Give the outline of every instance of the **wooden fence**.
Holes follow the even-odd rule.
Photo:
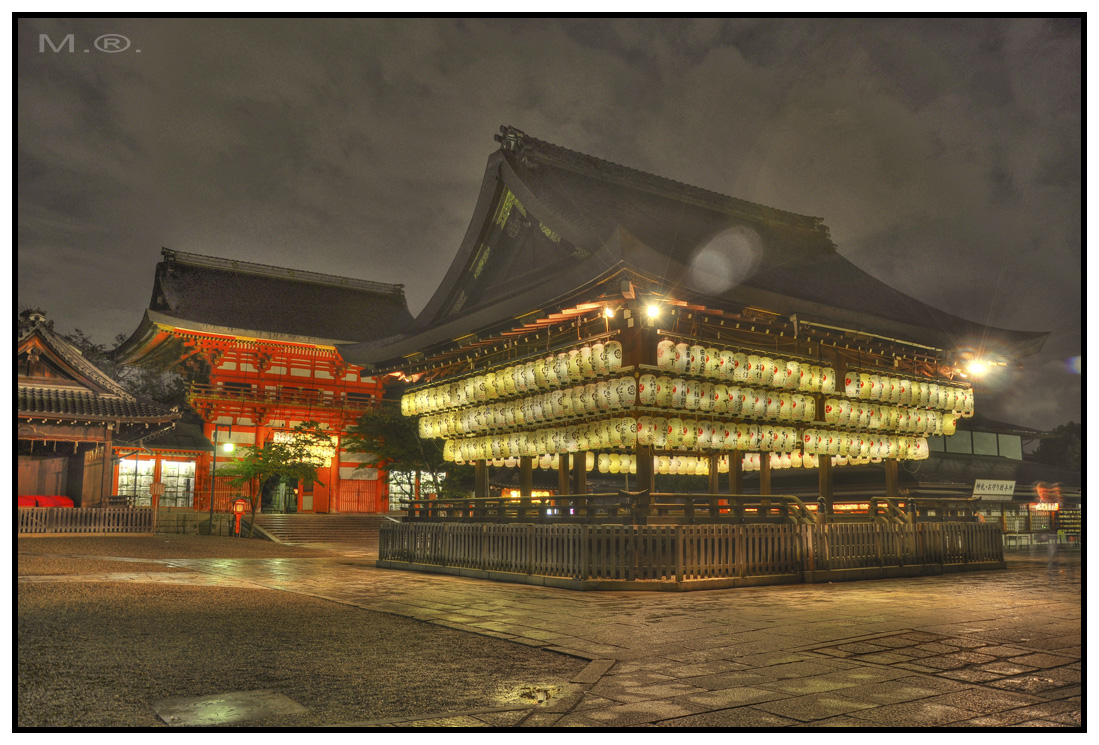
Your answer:
[[[150,508],[46,508],[35,507],[17,509],[18,533],[154,533],[154,511]]]
[[[1003,566],[1002,538],[998,526],[972,523],[888,524],[618,525],[582,525],[407,523],[383,523],[380,528],[379,566],[410,569],[444,568],[455,573],[529,582],[534,578],[556,578],[581,583],[643,583],[681,583],[698,580],[726,580],[725,584],[760,584],[763,579],[779,582],[813,581],[895,575],[942,572],[945,567],[995,568]]]

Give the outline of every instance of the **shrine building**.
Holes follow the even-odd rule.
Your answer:
[[[31,326],[17,341],[17,492],[19,506],[60,506],[93,507],[106,506],[115,486],[114,454],[118,446],[172,428],[182,414],[158,404],[138,399],[87,360],[77,348],[49,328],[41,315],[31,315]]]
[[[1001,526],[981,522],[970,506],[963,516],[901,493],[900,464],[926,460],[932,437],[953,435],[960,420],[974,416],[981,390],[970,376],[981,366],[1010,366],[1041,349],[1048,333],[993,328],[939,310],[871,276],[841,256],[823,221],[736,199],[584,155],[502,126],[465,238],[435,294],[403,336],[339,346],[344,360],[403,383],[401,413],[418,418],[421,436],[441,440],[445,459],[475,466],[474,496],[413,500],[403,521],[381,525],[378,566],[582,589],[696,589],[791,581],[816,582],[1004,567]],[[837,513],[836,470],[880,468],[881,483],[867,495],[864,515]],[[809,501],[774,485],[775,473],[814,473],[816,486]],[[708,489],[656,491],[657,474],[706,476]],[[491,470],[518,469],[518,495],[496,493]],[[533,493],[534,469],[556,472],[557,488],[548,496]],[[601,475],[600,492],[588,487],[589,474]],[[607,489],[605,475],[620,477],[618,488]]]
[[[382,383],[359,365],[345,361],[336,345],[376,340],[399,332],[412,322],[402,286],[236,261],[164,249],[155,273],[151,301],[137,329],[114,353],[119,362],[181,372],[190,382],[186,401],[202,420],[202,433],[220,452],[195,455],[192,508],[203,512],[211,507],[211,457],[220,465],[235,456],[224,451],[225,443],[251,446],[293,436],[295,426],[313,421],[330,436],[332,446],[314,484],[265,484],[262,512],[355,513],[388,511],[386,472],[375,468],[359,468],[365,456],[342,450],[341,434],[382,396]],[[212,491],[215,511],[227,511],[236,492],[224,477],[215,476]]]
[[[831,502],[836,466],[875,464],[882,472],[881,495],[898,497],[898,463],[928,457],[928,438],[953,434],[960,418],[972,416],[980,391],[967,371],[972,363],[1007,367],[1040,350],[1048,333],[995,328],[941,311],[874,278],[841,256],[823,220],[754,204],[584,155],[502,126],[499,149],[490,156],[471,224],[437,292],[403,336],[339,346],[344,359],[381,375],[399,374],[409,386],[402,401],[405,414],[421,416],[422,434],[444,440],[448,459],[477,466],[479,497],[488,497],[489,467],[516,467],[528,495],[532,467],[558,471],[558,493],[585,493],[587,472],[632,474],[630,488],[652,490],[654,473],[706,474],[713,490],[742,494],[747,472],[761,495],[772,491],[772,474],[790,468],[817,472],[820,499]]]

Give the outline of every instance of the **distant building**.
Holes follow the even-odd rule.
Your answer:
[[[113,454],[117,443],[127,440],[137,440],[146,434],[163,429],[180,418],[180,413],[154,403],[139,400],[87,360],[75,346],[48,328],[41,316],[31,316],[31,328],[17,341],[17,492],[19,496],[67,497],[80,508],[107,505],[115,483]]]
[[[273,439],[291,437],[296,425],[315,421],[332,439],[331,457],[320,470],[318,484],[264,484],[262,512],[376,512],[389,510],[385,471],[359,467],[365,456],[344,451],[341,438],[347,427],[382,397],[382,383],[358,365],[347,363],[335,345],[374,340],[401,332],[412,321],[401,286],[217,258],[163,249],[163,260],[156,266],[151,303],[136,331],[114,353],[121,363],[180,370],[190,381],[187,403],[202,420],[202,436],[215,444],[261,445]],[[211,454],[203,452],[195,460],[192,507],[201,511],[210,509]],[[218,475],[213,487],[214,510],[227,511],[237,490]],[[151,479],[150,464],[136,454],[139,480]],[[213,455],[221,465],[235,456],[222,452]],[[130,471],[119,471],[120,492]]]

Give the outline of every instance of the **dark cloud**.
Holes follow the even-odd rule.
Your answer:
[[[1081,354],[1082,24],[1072,19],[839,19],[835,20],[699,19],[108,20],[50,18],[18,21],[18,304],[45,306],[62,329],[79,326],[103,341],[134,328],[146,303],[161,247],[405,284],[413,312],[423,306],[441,279],[466,229],[497,125],[508,123],[556,144],[752,201],[826,219],[841,253],[887,283],[954,313],[1004,327],[1055,332],[1041,357],[1026,360],[1011,391],[989,400],[988,414],[1042,428],[1080,417],[1080,376],[1064,372],[1062,359]],[[104,33],[124,33],[141,53],[82,52]],[[54,44],[73,33],[75,52],[39,51],[42,33]]]

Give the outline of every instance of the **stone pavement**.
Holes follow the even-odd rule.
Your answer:
[[[354,550],[339,558],[251,559],[175,559],[165,562],[189,571],[148,574],[145,580],[262,587],[298,593],[538,647],[593,661],[565,690],[543,692],[544,703],[507,719],[507,726],[548,727],[675,726],[725,728],[802,727],[884,728],[963,727],[1083,727],[1080,551],[1062,551],[1055,565],[1048,565],[1045,550],[1009,552],[1007,570],[906,579],[689,592],[584,592],[379,569]],[[332,723],[338,726],[486,726],[474,713],[424,713],[425,717],[378,722]]]

